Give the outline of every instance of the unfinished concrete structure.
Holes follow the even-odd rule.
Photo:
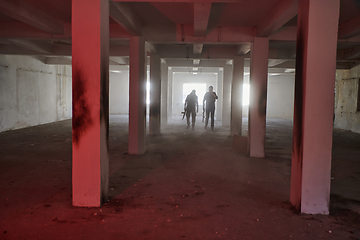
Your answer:
[[[161,134],[161,126],[181,110],[181,98],[176,90],[184,84],[178,79],[185,72],[210,72],[209,77],[205,82],[213,85],[221,97],[218,102],[217,120],[221,120],[222,126],[230,126],[229,135],[241,135],[243,110],[242,105],[242,88],[244,79],[248,78],[250,83],[249,128],[247,138],[248,154],[252,157],[264,157],[267,96],[271,94],[273,103],[267,107],[273,117],[291,118],[294,106],[293,148],[290,201],[302,213],[329,214],[332,136],[335,88],[335,126],[360,133],[360,111],[359,68],[360,24],[360,6],[357,0],[328,0],[325,8],[322,0],[213,0],[209,1],[183,0],[130,1],[122,0],[62,0],[40,1],[2,0],[0,7],[0,130],[4,131],[72,118],[73,140],[73,206],[99,206],[107,200],[109,175],[108,136],[108,113],[129,114],[129,129],[128,150],[129,154],[142,154],[146,152],[146,88],[147,62],[150,62],[150,134]],[[271,107],[280,103],[285,104],[272,112]],[[294,85],[296,97],[292,95]]]

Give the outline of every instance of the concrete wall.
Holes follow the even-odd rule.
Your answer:
[[[129,71],[122,71],[118,73],[116,72],[110,72],[109,79],[109,106],[110,114],[128,114],[129,112]]]
[[[355,132],[360,133],[360,111],[357,111],[357,107],[359,95],[359,93],[360,65],[349,70],[336,70],[335,95],[335,115],[334,126],[337,128],[348,130]]]
[[[270,118],[289,118],[289,119],[293,118],[294,106],[294,90],[295,76],[283,75],[273,76],[269,75],[268,80],[267,104],[267,117]]]
[[[15,129],[42,124],[71,118],[72,110],[71,66],[56,66],[46,65],[35,59],[29,56],[14,56],[0,55],[0,131],[5,131],[11,129]]]

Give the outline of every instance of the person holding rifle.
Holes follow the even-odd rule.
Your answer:
[[[196,116],[197,111],[198,113],[198,97],[195,90],[191,90],[193,91],[188,95],[187,95],[184,106],[184,111],[186,112],[187,124],[187,128],[191,127],[190,126],[190,116],[191,114],[192,122],[192,128],[194,131]]]
[[[203,102],[203,109],[205,112],[205,108],[206,109],[205,128],[206,129],[208,125],[209,115],[211,116],[211,129],[213,132],[214,128],[214,121],[215,103],[216,99],[218,99],[218,97],[214,91],[213,90],[213,86],[209,86],[209,91],[204,95]],[[206,101],[206,105],[205,104]],[[206,106],[206,108],[205,107]]]

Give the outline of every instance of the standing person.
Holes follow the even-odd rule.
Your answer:
[[[189,128],[190,124],[190,116],[191,114],[192,122],[192,129],[194,129],[195,123],[196,114],[198,111],[198,98],[195,90],[191,90],[193,91],[188,95],[187,95],[184,106],[184,109],[186,113],[187,124],[187,128]],[[196,113],[195,110],[195,106],[196,108]]]
[[[206,102],[206,113],[205,126],[205,130],[207,127],[209,118],[209,114],[211,114],[211,130],[215,129],[214,128],[214,121],[215,103],[216,99],[218,99],[218,97],[214,91],[213,93],[213,86],[209,86],[209,91],[204,95],[203,102],[203,109],[205,112],[205,100]]]

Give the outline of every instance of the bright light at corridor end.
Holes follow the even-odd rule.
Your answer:
[[[243,106],[247,106],[249,105],[250,91],[250,85],[248,84],[243,84],[243,98],[242,102]]]

